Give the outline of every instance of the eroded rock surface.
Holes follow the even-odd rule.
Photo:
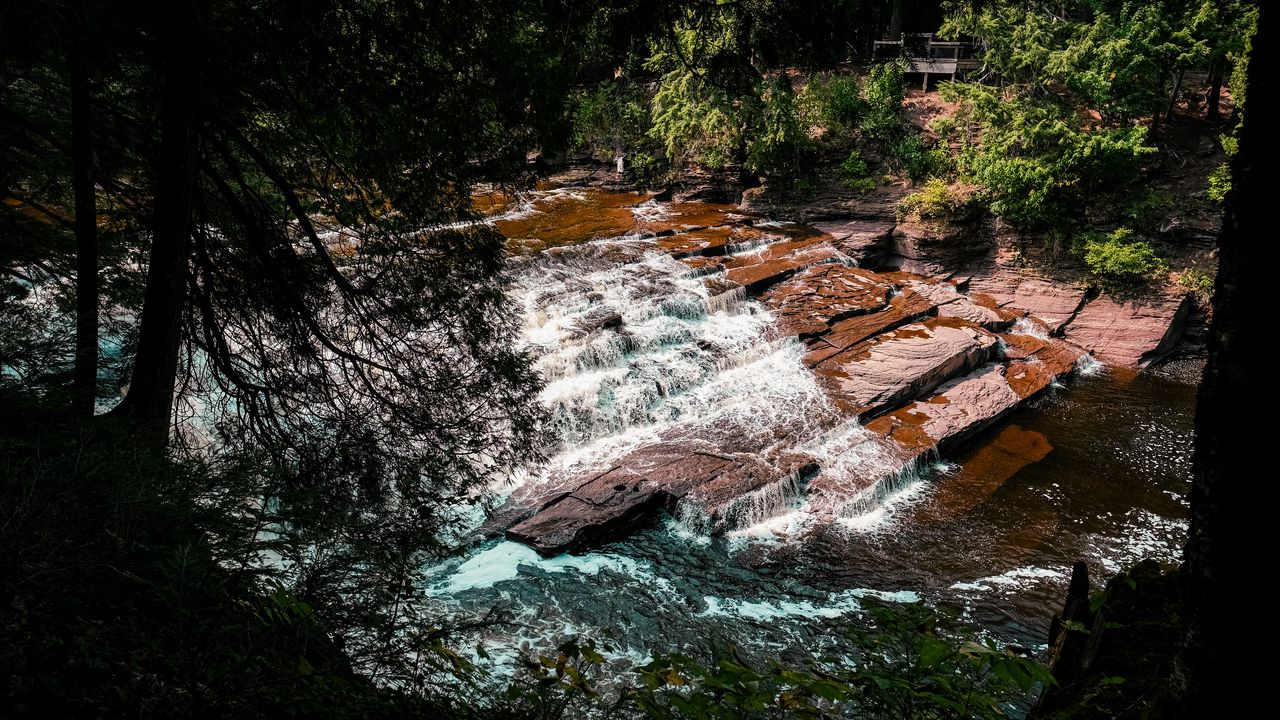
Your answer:
[[[961,443],[1075,370],[1087,352],[1105,361],[1134,365],[1161,353],[1174,339],[1187,306],[1180,298],[1141,302],[1087,297],[1084,288],[1032,272],[1005,251],[987,247],[975,227],[895,223],[886,208],[870,203],[860,215],[822,204],[808,208],[808,217],[838,217],[809,226],[770,223],[744,216],[731,206],[656,202],[647,196],[596,197],[586,190],[583,200],[570,194],[498,224],[519,248],[550,249],[522,260],[551,284],[531,289],[527,306],[557,355],[539,366],[552,383],[543,397],[563,421],[562,438],[575,439],[583,418],[615,428],[659,428],[623,444],[607,463],[590,463],[518,488],[488,526],[547,555],[579,549],[619,536],[658,510],[669,511],[698,532],[718,534],[780,514],[800,502],[825,522],[868,509],[877,492],[936,452]],[[741,373],[790,374],[770,387],[794,398],[756,396],[751,375],[711,389],[706,380],[746,362]],[[708,331],[697,337],[688,322],[716,317],[724,330],[755,328],[748,341]],[[785,363],[748,371],[753,358],[780,347],[795,349]],[[750,411],[735,416],[710,414],[700,404],[734,398]],[[611,286],[610,261],[627,265],[630,285],[624,293]],[[1049,451],[1037,444],[1018,460],[1032,463]],[[572,243],[624,235],[630,239],[572,247]],[[773,407],[780,402],[804,409],[801,418]],[[880,262],[896,271],[879,273],[858,266]],[[568,316],[544,316],[552,305]],[[760,197],[749,208],[768,207]]]

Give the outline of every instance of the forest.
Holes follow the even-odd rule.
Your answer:
[[[0,20],[0,708],[5,717],[878,718],[1231,718],[1266,692],[1251,653],[1265,647],[1263,463],[1241,411],[1260,382],[1265,170],[1274,157],[1265,63],[1275,12],[1254,0],[612,0],[591,5],[563,0],[38,0],[6,4]]]

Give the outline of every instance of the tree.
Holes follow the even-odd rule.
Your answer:
[[[1267,615],[1260,603],[1256,549],[1266,543],[1267,515],[1270,507],[1266,484],[1258,482],[1256,450],[1247,435],[1232,431],[1239,401],[1263,373],[1265,334],[1254,331],[1267,285],[1262,257],[1265,245],[1257,241],[1270,225],[1269,175],[1280,158],[1267,104],[1254,102],[1240,131],[1239,151],[1233,158],[1233,190],[1228,194],[1218,249],[1218,270],[1213,300],[1214,318],[1207,365],[1198,396],[1193,486],[1190,499],[1190,528],[1182,572],[1186,578],[1184,643],[1175,674],[1176,714],[1181,717],[1234,716],[1253,712],[1250,699],[1257,694],[1258,669],[1249,658],[1256,657],[1258,621]],[[1274,12],[1258,7],[1258,36],[1249,59],[1248,90],[1253,98],[1271,96],[1276,81],[1266,70],[1263,38],[1276,29]]]

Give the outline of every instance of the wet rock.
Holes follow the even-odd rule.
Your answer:
[[[814,371],[840,407],[859,416],[870,416],[927,392],[955,375],[966,372],[986,361],[997,347],[997,339],[993,334],[966,323],[934,318],[921,323],[910,324],[875,337],[832,356],[817,364]]]
[[[984,294],[993,299],[999,308],[1017,310],[1034,316],[1045,323],[1051,333],[1057,333],[1068,323],[1085,302],[1085,289],[1062,282],[1050,279],[1032,272],[998,265],[989,265],[975,271],[967,282],[971,292]]]
[[[1084,350],[1061,339],[1009,333],[1000,335],[1004,357],[1009,360],[1006,376],[1009,385],[1020,398],[1028,399],[1048,388],[1057,380],[1074,372],[1078,361],[1086,354]]]
[[[907,289],[892,297],[887,308],[872,314],[850,317],[832,322],[830,331],[821,336],[810,339],[804,361],[808,366],[813,367],[827,359],[874,336],[922,318],[934,309],[933,302],[911,290]]]
[[[843,318],[875,312],[886,308],[893,286],[883,278],[872,272],[842,265],[828,264],[806,268],[761,294],[760,301],[776,315],[780,332],[785,335],[812,335],[826,332],[832,322]]]
[[[886,435],[908,450],[944,447],[958,442],[974,434],[1018,405],[1021,399],[1005,379],[1005,367],[998,365],[985,365],[965,376],[951,381],[939,387],[934,395],[923,401],[918,401],[867,423],[867,429]]]
[[[822,263],[837,262],[844,259],[840,253],[818,238],[803,240],[779,242],[766,246],[759,252],[731,258],[727,264],[726,279],[741,285],[751,293],[757,293],[805,268]]]
[[[1120,301],[1105,295],[1090,300],[1067,325],[1064,332],[1067,339],[1086,349],[1098,359],[1111,364],[1127,366],[1139,366],[1158,358],[1172,350],[1176,346],[1185,320],[1194,304],[1191,296],[1169,293],[1149,295],[1143,298]]]

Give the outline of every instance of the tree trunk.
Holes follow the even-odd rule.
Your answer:
[[[155,174],[153,236],[137,349],[129,391],[117,411],[131,419],[148,443],[161,448],[168,443],[180,346],[181,320],[187,297],[187,278],[201,131],[199,104],[199,30],[191,0],[172,0],[163,4],[161,135],[159,159]]]
[[[1260,323],[1271,279],[1265,276],[1273,194],[1268,181],[1278,159],[1269,103],[1253,104],[1239,135],[1239,151],[1233,158],[1233,189],[1227,199],[1219,245],[1219,266],[1215,288],[1213,326],[1206,369],[1198,397],[1193,484],[1190,499],[1190,525],[1183,570],[1186,581],[1183,646],[1174,676],[1175,714],[1181,717],[1247,717],[1256,713],[1242,706],[1267,689],[1258,683],[1268,671],[1257,659],[1272,640],[1265,630],[1270,604],[1260,581],[1271,573],[1266,548],[1272,544],[1273,505],[1266,469],[1259,470],[1265,451],[1240,418],[1241,403],[1257,395],[1269,334]],[[1250,97],[1270,98],[1275,76],[1260,63],[1266,44],[1257,42],[1251,55],[1248,77]],[[1260,3],[1257,38],[1270,38],[1275,15]]]
[[[1175,76],[1175,82],[1165,114],[1165,121],[1170,120],[1175,109],[1178,96],[1182,86],[1184,78],[1184,71],[1178,70]]]
[[[1215,63],[1211,71],[1210,78],[1210,87],[1207,98],[1207,119],[1211,121],[1216,122],[1221,119],[1220,108],[1221,91],[1223,83],[1223,69],[1221,63]]]
[[[904,31],[905,25],[904,21],[906,0],[893,0],[890,11],[889,20],[886,38],[893,40],[899,39]]]
[[[99,272],[96,227],[96,195],[93,177],[92,106],[88,64],[84,48],[84,36],[81,23],[76,23],[68,38],[68,59],[71,102],[72,160],[72,187],[74,198],[74,229],[77,255],[75,356],[72,380],[72,398],[74,415],[82,417],[93,417],[97,392]]]

